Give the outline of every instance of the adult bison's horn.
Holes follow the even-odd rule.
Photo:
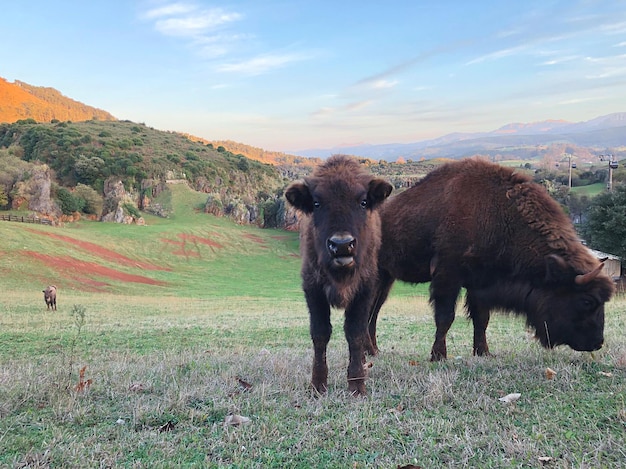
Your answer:
[[[575,283],[579,285],[582,285],[587,283],[595,279],[602,269],[604,265],[605,264],[599,264],[595,269],[590,272],[583,274],[577,275],[575,278]]]

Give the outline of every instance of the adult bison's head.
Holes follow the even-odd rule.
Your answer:
[[[544,347],[550,348],[564,343],[577,351],[593,351],[601,348],[604,341],[604,305],[611,297],[614,291],[614,282],[602,271],[603,263],[587,272],[577,273],[559,256],[551,255],[547,258],[547,274],[542,284],[533,288],[527,299],[529,306],[528,322],[535,328],[536,336]]]
[[[286,199],[294,207],[306,215],[310,219],[302,235],[309,240],[309,246],[313,251],[319,265],[338,275],[346,273],[356,269],[366,256],[376,256],[380,241],[380,220],[375,209],[388,197],[393,187],[383,179],[376,178],[364,171],[354,159],[341,156],[334,156],[316,170],[311,177],[305,178],[303,182],[292,183],[285,192]]]

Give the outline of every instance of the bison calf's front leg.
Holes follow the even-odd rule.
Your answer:
[[[353,396],[366,395],[365,381],[366,377],[366,372],[364,368],[366,348],[371,345],[371,341],[368,329],[367,313],[369,315],[369,308],[365,307],[368,304],[356,303],[346,310],[346,316],[344,326],[345,335],[348,343],[349,353],[349,364],[347,372],[348,386],[349,391]]]
[[[330,306],[321,290],[315,289],[305,291],[305,295],[309,309],[310,321],[310,333],[313,344],[314,353],[313,362],[311,384],[316,392],[323,394],[327,391],[328,370],[326,354],[332,331],[332,327],[330,319]]]
[[[313,339],[314,353],[312,373],[311,384],[315,391],[323,395],[327,391],[328,369],[326,357],[326,352],[328,340]]]
[[[349,347],[350,359],[347,373],[348,387],[349,392],[354,396],[366,395],[365,379],[366,375],[364,366],[365,348],[360,340],[359,344],[350,344]]]

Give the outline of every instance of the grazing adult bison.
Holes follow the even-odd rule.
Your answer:
[[[378,252],[381,242],[381,225],[377,209],[393,190],[388,182],[374,177],[363,169],[356,160],[343,156],[337,155],[330,158],[302,182],[293,183],[287,189],[285,195],[288,202],[305,215],[300,222],[302,266],[302,285],[310,316],[310,330],[314,351],[312,375],[312,387],[321,394],[327,390],[328,369],[326,359],[327,345],[331,336],[330,306],[345,309],[344,330],[349,349],[348,384],[349,391],[356,395],[365,393],[365,372],[363,366],[366,348],[370,347],[368,328],[368,318],[373,306],[373,293],[378,282],[377,273]]]
[[[466,310],[474,326],[473,354],[489,355],[486,332],[491,310],[504,310],[524,315],[542,345],[549,348],[563,343],[578,351],[594,351],[603,345],[604,305],[612,296],[614,289],[613,281],[601,271],[602,265],[580,242],[570,221],[558,204],[537,184],[528,177],[511,169],[471,158],[444,165],[433,171],[416,185],[385,202],[380,211],[383,239],[379,257],[380,281],[369,327],[373,351],[377,350],[375,321],[395,279],[413,283],[430,282],[430,297],[434,310],[436,333],[430,359],[434,361],[447,358],[446,335],[455,318],[455,307],[461,288],[466,287]]]
[[[56,305],[57,287],[53,285],[50,285],[43,290],[44,295],[44,299],[48,310],[51,309],[56,310],[57,309]]]

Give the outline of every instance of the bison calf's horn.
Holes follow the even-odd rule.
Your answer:
[[[328,249],[333,256],[350,256],[352,255],[356,245],[356,239],[350,235],[336,235],[328,239],[327,244]]]

